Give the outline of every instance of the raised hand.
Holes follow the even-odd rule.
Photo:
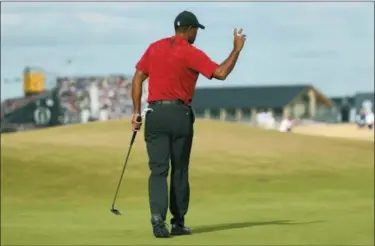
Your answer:
[[[244,33],[243,35],[243,30],[242,28],[238,30],[235,28],[233,33],[234,37],[234,49],[237,51],[241,51],[245,43],[246,39],[246,35]]]

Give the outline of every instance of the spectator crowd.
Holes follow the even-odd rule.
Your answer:
[[[103,121],[114,119],[118,119],[131,116],[133,109],[131,97],[131,80],[124,76],[111,75],[113,76],[99,77],[70,77],[59,78],[57,82],[58,97],[60,101],[61,111],[61,120],[64,124],[85,123],[98,120]],[[147,84],[145,81],[142,102],[142,108],[147,107],[147,102],[146,98],[147,94]]]

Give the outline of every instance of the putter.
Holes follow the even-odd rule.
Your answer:
[[[113,201],[112,206],[110,210],[113,214],[117,215],[121,215],[120,211],[119,210],[115,208],[115,203],[119,190],[122,180],[124,173],[128,160],[131,150],[133,144],[135,140],[137,133],[137,131],[134,131],[131,139],[130,144],[124,165],[122,171],[118,185],[116,191]],[[141,122],[142,120],[142,116],[138,116],[137,118],[137,122]]]

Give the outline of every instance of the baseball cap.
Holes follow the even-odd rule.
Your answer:
[[[175,28],[182,27],[186,27],[190,26],[194,28],[198,28],[205,29],[205,28],[206,27],[199,23],[199,22],[196,16],[191,12],[188,11],[184,11],[177,15],[177,16],[174,22],[174,26]]]

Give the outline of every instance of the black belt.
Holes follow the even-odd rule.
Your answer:
[[[174,105],[172,104],[177,105],[182,105],[180,104],[186,105],[183,100],[177,99],[179,100],[164,100],[152,101],[148,103],[151,105]]]

